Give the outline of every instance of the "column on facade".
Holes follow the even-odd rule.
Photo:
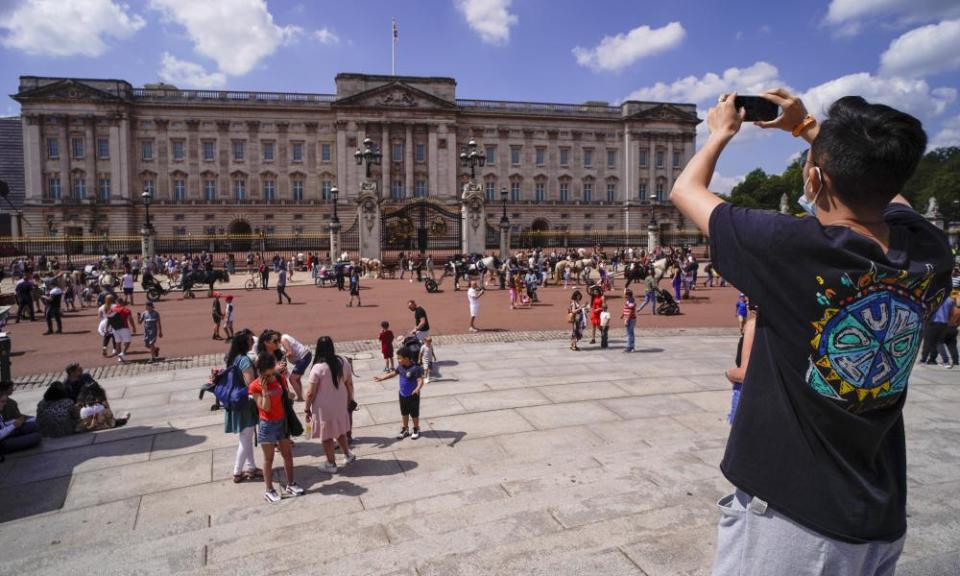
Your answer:
[[[262,194],[263,192],[260,175],[260,169],[261,147],[259,137],[259,132],[260,122],[255,120],[246,122],[248,134],[248,143],[246,153],[247,157],[246,159],[249,169],[248,198],[263,198]]]
[[[156,131],[157,137],[155,141],[155,151],[157,159],[157,172],[158,170],[156,193],[159,198],[170,200],[173,196],[173,192],[169,180],[168,134],[168,120],[164,119],[155,119],[154,123],[157,129]]]
[[[392,153],[392,145],[390,137],[390,125],[387,121],[382,124],[381,141],[382,163],[382,194],[387,197],[392,197],[391,172],[393,158]]]
[[[673,150],[675,135],[669,135],[668,138],[667,150],[665,162],[667,173],[667,181],[664,193],[665,195],[663,199],[666,200],[672,190],[674,179]]]
[[[72,198],[73,193],[72,186],[72,181],[70,171],[71,166],[70,161],[71,152],[69,127],[70,121],[70,117],[65,115],[60,118],[61,119],[59,134],[59,157],[61,192],[62,198]]]
[[[84,119],[84,170],[86,179],[87,193],[87,197],[92,199],[99,200],[98,195],[98,179],[96,161],[96,117],[90,116]]]
[[[447,186],[447,192],[446,197],[451,197],[456,198],[460,196],[460,192],[458,188],[458,177],[457,177],[459,161],[459,153],[457,143],[456,124],[447,124],[447,151],[448,155]]]
[[[623,142],[623,171],[620,176],[623,183],[621,187],[623,198],[623,202],[626,204],[630,203],[632,198],[635,197],[632,191],[634,186],[632,168],[632,154],[630,132],[625,128]]]
[[[353,158],[352,151],[347,151],[347,127],[342,121],[338,121],[333,124],[336,131],[336,154],[337,176],[337,186],[344,199],[356,197],[359,191],[359,184],[355,188],[350,177],[352,171],[347,171],[347,161]]]
[[[198,135],[199,121],[195,119],[186,119],[187,135],[186,149],[188,180],[188,198],[193,199],[202,199],[202,185],[200,171],[199,157],[200,153],[199,148],[199,139]]]
[[[116,191],[115,197],[119,200],[131,199],[138,202],[140,191],[131,180],[131,172],[132,166],[130,158],[131,149],[129,125],[129,120],[127,114],[120,114],[113,119],[110,129],[110,149],[112,185]]]
[[[230,121],[226,120],[216,122],[218,133],[218,141],[217,150],[219,163],[218,176],[219,180],[218,187],[218,194],[220,198],[234,198],[231,182],[230,166],[231,144],[229,131],[230,127]]]
[[[655,135],[650,132],[648,142],[647,165],[648,174],[647,179],[647,199],[651,201],[655,200],[656,188],[656,148]]]
[[[408,196],[412,196],[415,192],[414,183],[414,161],[413,124],[408,122],[405,126],[404,164],[405,176],[405,185]]]
[[[275,160],[278,174],[287,175],[289,162],[289,123],[285,121],[275,123],[278,134],[275,153]],[[320,198],[319,192],[314,193],[310,180],[310,174],[307,174],[305,182],[305,198]],[[259,174],[255,180],[259,185]],[[253,176],[251,173],[251,181],[253,181]],[[319,183],[314,185],[318,187]]]
[[[318,162],[319,156],[318,152],[319,140],[319,122],[305,122],[307,137],[305,142],[304,161],[304,169],[307,180],[313,175],[319,175],[321,171]],[[286,172],[281,172],[277,177],[277,188],[278,198],[291,199],[292,195],[290,180]],[[339,187],[335,181],[331,185]]]
[[[45,185],[43,167],[46,158],[43,134],[44,116],[30,114],[24,116],[24,120],[22,125],[24,153],[25,199],[29,202],[41,202]]]
[[[428,176],[429,180],[428,185],[433,195],[437,195],[441,188],[439,181],[437,128],[434,124],[428,127],[428,148],[427,152],[428,172]],[[456,197],[460,196],[455,191],[454,196]]]

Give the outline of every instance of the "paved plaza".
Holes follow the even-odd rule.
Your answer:
[[[732,489],[717,469],[726,439],[729,386],[721,374],[731,363],[736,343],[735,331],[693,331],[688,335],[650,334],[640,337],[637,354],[622,354],[619,348],[570,352],[563,340],[479,336],[475,344],[465,335],[438,345],[442,378],[424,388],[422,407],[426,433],[419,441],[392,439],[399,427],[395,380],[373,383],[383,361],[368,352],[354,350],[359,411],[354,422],[359,460],[333,476],[317,471],[323,457],[319,442],[298,441],[295,447],[297,480],[308,490],[306,496],[271,505],[262,499],[263,483],[233,484],[231,475],[237,437],[223,433],[223,414],[209,412],[209,400],[197,401],[197,389],[210,370],[201,366],[103,378],[115,412],[132,411],[132,422],[124,429],[45,440],[39,450],[11,455],[0,466],[0,535],[3,551],[0,574],[270,574],[405,575],[510,574],[685,575],[708,574],[714,548],[717,499]],[[908,435],[910,532],[898,574],[940,576],[960,573],[960,379],[955,372],[919,366],[912,377],[905,413]],[[43,390],[29,386],[13,396],[29,414]]]

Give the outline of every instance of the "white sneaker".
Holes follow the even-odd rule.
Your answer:
[[[277,503],[282,500],[281,496],[274,490],[270,490],[272,491],[265,492],[264,497],[265,500],[272,503]]]
[[[324,462],[319,466],[320,471],[323,472],[332,474],[336,473],[338,469],[336,463]]]
[[[411,436],[411,439],[414,440],[419,439],[420,435],[421,435],[420,430],[419,428],[415,427]]]
[[[345,459],[345,464],[350,464],[356,461],[357,457],[355,453],[351,451],[346,454]]]
[[[305,490],[294,482],[287,484],[284,490],[288,495],[296,497],[304,494]]]

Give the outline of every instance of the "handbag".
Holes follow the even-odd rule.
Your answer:
[[[575,313],[573,312],[568,312],[567,317],[567,323],[573,324],[575,321]]]
[[[283,401],[286,423],[286,429],[288,434],[295,437],[300,436],[304,433],[304,429],[294,409],[293,402],[286,393],[283,396]]]

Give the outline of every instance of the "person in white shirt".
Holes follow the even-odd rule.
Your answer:
[[[611,316],[608,310],[607,304],[602,304],[602,310],[600,314],[600,327],[601,337],[600,348],[608,348],[608,340],[609,324]]]
[[[295,392],[297,402],[303,402],[303,395],[301,379],[303,375],[310,366],[313,359],[313,355],[309,348],[287,333],[280,336],[280,345],[283,350],[288,365],[293,365],[290,375],[289,381]]]
[[[483,295],[485,291],[477,287],[477,283],[474,281],[470,283],[470,287],[467,292],[467,296],[469,304],[470,316],[470,323],[469,328],[470,332],[478,332],[479,330],[475,325],[475,321],[479,311],[479,298]]]
[[[134,276],[129,268],[128,268],[122,277],[121,284],[122,290],[126,300],[128,301],[130,305],[135,305],[134,296],[135,281]]]

